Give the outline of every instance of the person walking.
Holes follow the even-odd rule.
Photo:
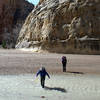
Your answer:
[[[62,62],[63,72],[66,72],[66,68],[67,60],[66,56],[63,56],[62,58]]]
[[[45,84],[45,80],[46,74],[50,80],[50,77],[45,68],[43,67],[37,72],[36,77],[40,74],[40,80],[42,88],[44,88]]]

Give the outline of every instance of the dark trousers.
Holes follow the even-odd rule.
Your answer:
[[[41,85],[43,89],[45,85],[45,76],[44,76],[42,77],[41,78]]]
[[[66,62],[62,63],[63,67],[63,72],[66,72],[66,63],[64,63]]]

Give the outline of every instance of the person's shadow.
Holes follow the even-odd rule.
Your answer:
[[[63,88],[57,87],[49,87],[45,86],[44,88],[47,90],[54,90],[59,91],[64,93],[68,92]]]
[[[68,71],[68,73],[79,74],[85,74],[82,72],[74,72]]]

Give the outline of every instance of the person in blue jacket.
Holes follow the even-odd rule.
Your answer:
[[[45,78],[47,74],[48,78],[50,78],[49,74],[47,73],[45,68],[43,67],[37,72],[36,77],[40,74],[40,79],[42,88],[44,88],[45,84]]]

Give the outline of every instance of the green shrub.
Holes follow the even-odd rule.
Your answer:
[[[2,47],[5,48],[6,48],[6,41],[3,41],[2,43]]]

